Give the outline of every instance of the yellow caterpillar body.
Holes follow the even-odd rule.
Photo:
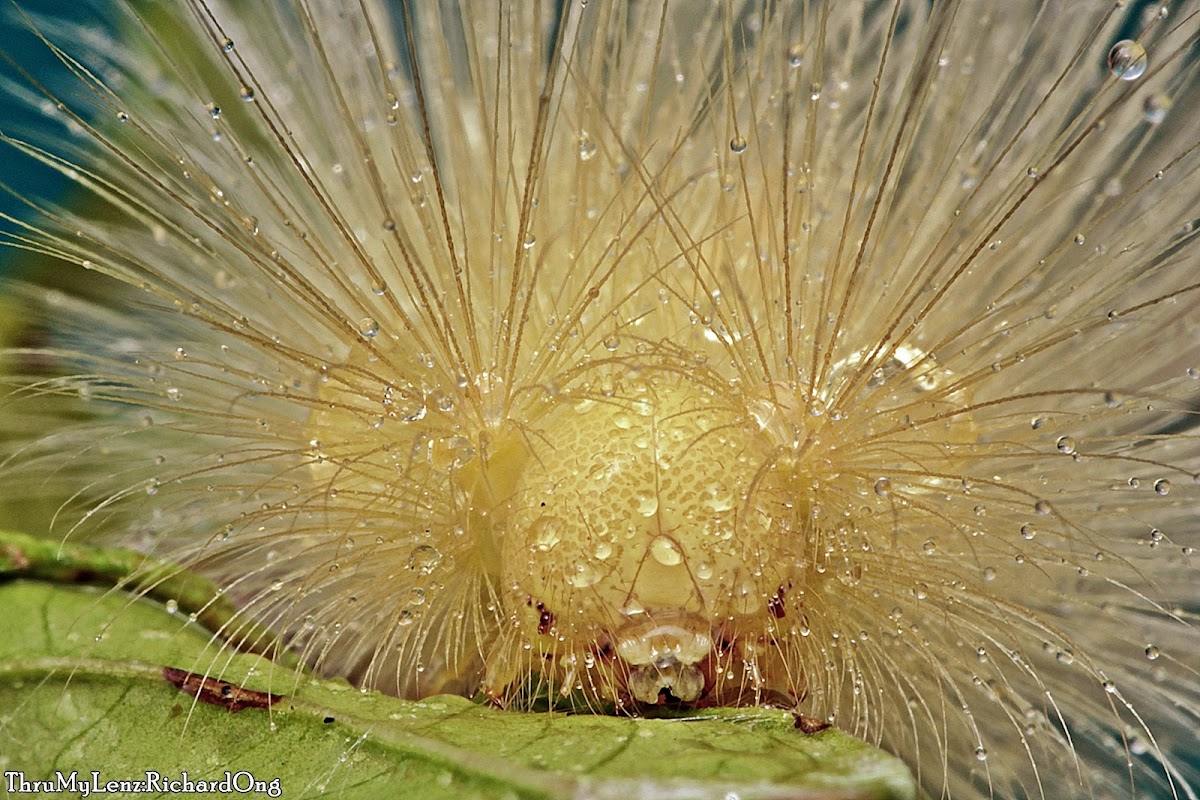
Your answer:
[[[51,134],[0,134],[10,157],[44,161],[77,187],[71,204],[31,196],[26,217],[4,219],[0,239],[89,280],[68,291],[12,282],[25,327],[5,355],[0,494],[55,502],[53,535],[126,544],[199,570],[321,672],[408,698],[451,690],[519,708],[549,701],[636,713],[647,705],[782,704],[878,742],[909,759],[931,797],[1195,797],[1200,691],[1196,545],[1200,538],[1198,205],[1200,136],[1188,110],[1199,101],[1200,8],[1063,2],[688,2],[234,3],[182,0],[176,5],[114,4],[90,34],[58,19],[15,16],[62,56],[63,75],[29,78],[11,97],[45,113]]]

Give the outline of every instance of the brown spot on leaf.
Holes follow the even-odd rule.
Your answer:
[[[814,734],[829,728],[830,724],[822,720],[812,718],[797,714],[795,717],[795,722],[794,727],[804,733],[809,735]]]
[[[168,667],[163,667],[163,677],[181,691],[194,697],[203,702],[223,707],[232,712],[237,712],[247,708],[268,708],[280,700],[283,696],[244,688],[235,684],[179,669]]]
[[[8,562],[8,569],[15,572],[23,571],[29,568],[31,563],[27,555],[23,549],[15,545],[6,545],[0,552],[0,564]]]

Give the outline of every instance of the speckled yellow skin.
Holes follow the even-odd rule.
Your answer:
[[[767,624],[785,613],[783,599],[800,578],[805,533],[791,474],[791,448],[772,438],[746,407],[676,375],[627,381],[614,396],[566,400],[539,422],[536,453],[517,464],[493,459],[490,474],[519,470],[500,541],[502,591],[527,641],[558,657],[609,652],[637,674],[642,665],[663,675],[663,681],[689,682],[687,676],[671,671],[699,663],[743,639],[757,641],[767,636]],[[672,691],[679,699],[696,700],[713,688],[711,675],[707,686]],[[652,703],[655,680],[633,698]],[[498,681],[505,670],[494,664],[492,676]]]

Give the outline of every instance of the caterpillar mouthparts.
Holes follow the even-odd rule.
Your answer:
[[[0,85],[11,105],[39,114],[43,130],[0,129],[7,155],[57,170],[76,190],[71,202],[23,195],[24,217],[0,212],[0,242],[43,265],[4,284],[19,325],[0,353],[0,498],[0,524],[137,548],[211,577],[241,611],[213,644],[261,650],[264,627],[319,672],[408,698],[450,691],[525,710],[549,703],[634,714],[652,705],[780,704],[883,745],[907,759],[930,797],[1196,797],[1195,729],[1200,723],[1197,545],[1200,540],[1200,321],[1197,280],[1200,137],[1186,111],[1200,101],[1200,13],[1193,3],[889,2],[371,3],[117,2],[88,24],[15,12],[8,24],[34,31],[59,65]]]

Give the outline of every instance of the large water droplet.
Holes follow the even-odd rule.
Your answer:
[[[540,552],[549,552],[561,541],[563,525],[559,519],[552,517],[542,517],[534,523],[533,540],[535,549]]]
[[[665,566],[676,566],[683,562],[683,554],[676,542],[668,537],[660,535],[653,540],[650,547],[651,556],[659,563]]]
[[[1113,45],[1108,54],[1107,61],[1109,69],[1114,76],[1122,80],[1130,81],[1135,80],[1143,75],[1148,65],[1148,57],[1145,48],[1138,42],[1131,40],[1122,40]]]
[[[431,574],[442,561],[442,554],[435,548],[429,545],[418,545],[411,553],[407,563],[408,568],[424,574]]]

